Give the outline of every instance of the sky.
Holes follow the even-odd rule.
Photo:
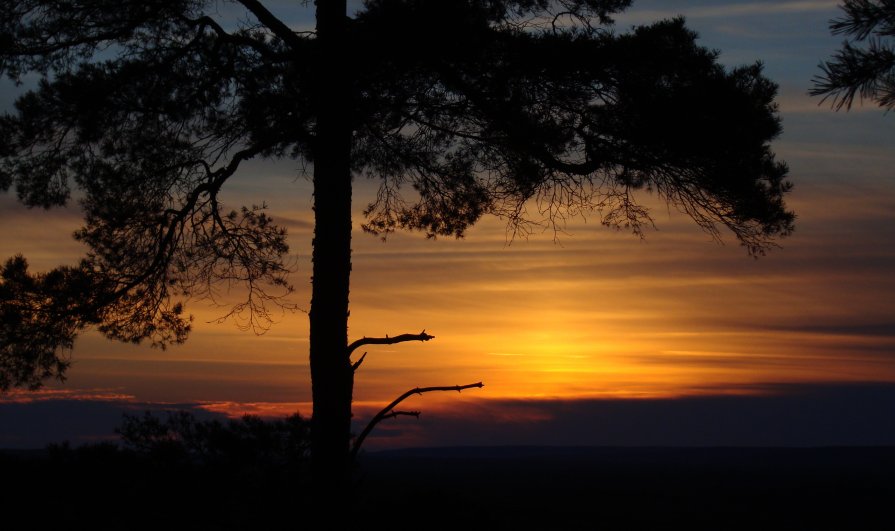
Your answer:
[[[435,340],[371,349],[355,380],[355,416],[359,424],[399,394],[412,387],[484,382],[484,388],[415,397],[406,407],[423,411],[420,419],[400,418],[382,424],[367,442],[368,449],[471,444],[608,445],[786,445],[895,444],[895,162],[893,117],[871,103],[840,113],[807,94],[820,63],[837,49],[842,38],[829,35],[828,20],[838,15],[836,1],[671,1],[640,1],[616,19],[616,30],[682,14],[705,46],[717,50],[728,67],[762,61],[767,76],[778,83],[783,132],[772,148],[789,166],[794,187],[787,204],[798,215],[795,232],[763,258],[751,259],[729,234],[719,244],[687,218],[645,195],[658,228],[642,238],[603,227],[595,217],[571,221],[559,235],[550,231],[511,241],[501,219],[484,219],[462,239],[427,240],[421,233],[399,233],[383,242],[358,230],[361,212],[375,189],[370,182],[356,181],[350,338],[427,331]],[[310,293],[311,187],[296,161],[251,161],[225,189],[223,200],[233,206],[266,202],[274,219],[288,228],[297,312],[286,312],[261,336],[216,319],[226,313],[226,302],[191,301],[186,308],[196,317],[189,342],[165,351],[111,342],[91,331],[77,340],[68,380],[37,392],[17,391],[0,396],[0,448],[38,447],[65,439],[77,443],[108,439],[126,411],[188,409],[207,417],[311,413],[306,312]],[[36,271],[75,261],[85,250],[69,236],[81,223],[77,208],[29,212],[9,194],[0,195],[0,255],[24,254]],[[288,2],[271,2],[271,10],[300,30],[312,26],[311,13]],[[9,105],[15,90],[3,85],[0,104]]]

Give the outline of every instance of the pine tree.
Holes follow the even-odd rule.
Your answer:
[[[362,176],[378,179],[380,192],[366,210],[365,230],[377,234],[406,229],[457,237],[487,213],[504,217],[513,230],[526,230],[528,208],[552,212],[556,217],[595,210],[606,225],[640,231],[650,213],[634,199],[638,189],[652,191],[715,235],[728,228],[750,253],[759,254],[792,230],[794,216],[784,205],[786,166],[775,160],[769,144],[780,132],[773,85],[756,64],[727,70],[717,63],[717,53],[701,47],[679,18],[616,34],[610,16],[628,6],[628,0],[366,0],[361,11],[348,17],[345,0],[318,0],[316,32],[295,32],[259,1],[175,0],[2,0],[0,69],[14,80],[37,73],[40,85],[20,97],[14,113],[2,117],[0,186],[14,189],[24,204],[48,208],[68,201],[75,187],[86,221],[76,236],[91,249],[79,265],[33,274],[22,256],[10,259],[0,273],[0,386],[39,386],[46,378],[63,377],[76,335],[90,326],[115,339],[164,345],[185,341],[190,325],[181,301],[205,293],[219,282],[242,282],[249,297],[238,309],[264,324],[267,308],[286,290],[286,233],[258,206],[229,211],[219,202],[219,192],[248,159],[290,158],[312,167],[314,192],[313,289],[310,310],[313,474],[321,487],[335,496],[347,478],[354,369],[350,354],[360,343],[396,340],[371,338],[349,345],[347,331],[350,260],[352,178]],[[405,340],[427,340],[424,333],[401,336]]]
[[[820,67],[823,73],[814,78],[814,88],[810,91],[811,95],[832,99],[832,106],[837,110],[850,109],[856,97],[873,101],[888,111],[895,108],[895,51],[892,40],[895,35],[895,0],[848,0],[841,6],[844,16],[830,21],[830,30],[835,35],[844,35],[851,38],[843,42],[842,47],[834,56],[832,61],[821,62]],[[864,48],[860,43],[867,43]]]

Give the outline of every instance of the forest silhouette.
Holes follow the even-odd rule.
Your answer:
[[[253,416],[231,421],[201,420],[177,411],[164,416],[128,415],[120,428],[120,441],[71,447],[67,444],[52,445],[45,451],[0,452],[4,480],[0,485],[0,505],[20,529],[202,529],[215,530],[299,528],[306,529],[356,529],[373,526],[397,530],[429,529],[651,529],[672,525],[698,530],[885,528],[888,518],[895,458],[891,448],[705,448],[469,447],[416,449],[363,454],[355,465],[353,491],[332,509],[342,513],[338,519],[320,520],[309,475],[309,422],[296,415],[281,421],[265,421]],[[53,492],[52,504],[36,493]]]

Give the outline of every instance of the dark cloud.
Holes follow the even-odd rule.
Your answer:
[[[409,446],[545,445],[556,446],[759,446],[782,447],[811,446],[895,445],[895,384],[814,385],[786,384],[762,385],[763,395],[707,396],[672,399],[606,400],[486,400],[465,402],[461,408],[424,413],[419,420],[399,419],[383,426],[382,432],[370,441],[370,449],[395,447],[396,442],[410,441]]]
[[[202,409],[195,403],[164,404],[113,400],[61,400],[51,399],[28,402],[0,402],[0,448],[11,449],[42,448],[51,443],[69,442],[74,445],[84,444],[116,439],[115,428],[121,425],[123,414],[142,414],[145,410],[159,414],[164,411],[183,410],[192,412],[197,418],[204,419],[226,417]]]
[[[812,385],[779,383],[737,387],[741,395],[710,394],[678,399],[504,400],[465,400],[461,406],[423,407],[421,419],[401,418],[382,422],[367,442],[367,450],[404,447],[517,445],[556,446],[749,446],[781,447],[895,445],[895,384]],[[226,418],[223,414],[211,412],[196,403],[166,404],[123,400],[51,399],[28,402],[0,402],[0,448],[40,448],[54,442],[68,441],[78,444],[115,439],[114,429],[121,424],[122,415],[153,411],[188,410],[200,418]],[[370,412],[359,406],[354,432],[358,432]]]

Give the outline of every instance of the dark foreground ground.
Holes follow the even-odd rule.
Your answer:
[[[798,449],[690,448],[469,448],[410,450],[367,454],[358,473],[358,487],[353,497],[345,501],[344,511],[351,514],[348,529],[410,529],[422,531],[441,529],[597,529],[640,530],[686,529],[895,530],[895,447]],[[308,494],[293,481],[305,475],[300,468],[232,463],[211,467],[169,460],[140,458],[106,447],[78,450],[58,449],[53,452],[0,453],[0,529],[43,529],[316,529],[308,519]]]
[[[419,450],[373,455],[367,460],[367,494],[400,519],[402,528],[411,529],[413,519],[401,516],[402,508],[412,507],[414,512],[427,518],[415,520],[421,529],[434,524],[435,528],[526,529],[753,529],[833,529],[848,530],[895,529],[895,448],[867,448],[772,449],[720,448],[587,448],[565,449],[519,448]]]

